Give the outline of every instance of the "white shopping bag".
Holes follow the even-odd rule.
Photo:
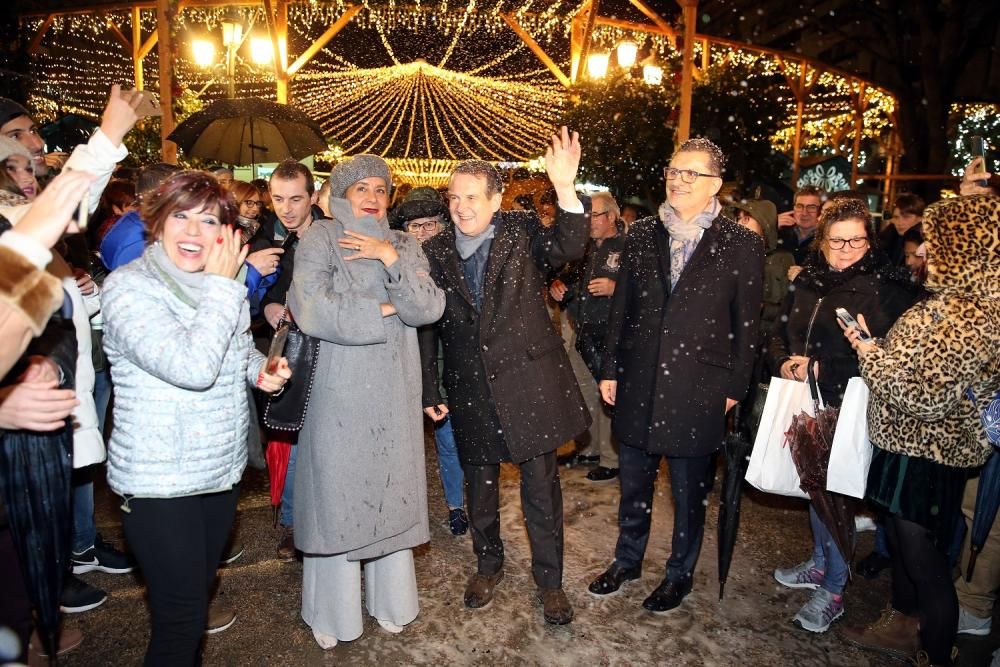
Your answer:
[[[804,411],[812,417],[815,412],[809,389],[808,383],[772,377],[745,479],[755,487],[765,492],[794,497],[808,498],[807,494],[801,490],[799,477],[785,435],[790,428],[793,417]]]
[[[872,447],[869,437],[867,417],[867,408],[869,397],[869,389],[861,377],[852,377],[848,383],[840,410],[831,450],[827,474],[827,490],[862,499],[865,494],[867,479],[872,456]]]

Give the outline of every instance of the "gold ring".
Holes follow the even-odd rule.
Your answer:
[[[362,250],[361,249],[361,245],[360,244],[356,244],[355,246],[355,250],[358,251]]]

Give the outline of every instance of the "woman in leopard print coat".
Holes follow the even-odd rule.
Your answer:
[[[875,448],[868,482],[868,500],[888,514],[886,527],[891,549],[893,584],[892,605],[874,625],[845,631],[848,641],[872,648],[912,654],[923,648],[932,664],[948,664],[958,621],[958,604],[945,554],[959,515],[964,485],[970,471],[986,463],[992,449],[980,422],[980,414],[1000,387],[1000,197],[977,195],[943,201],[926,208],[923,224],[926,237],[929,297],[902,315],[882,341],[862,343],[853,329],[845,333],[858,353],[860,371],[871,391],[868,413],[870,435]],[[971,388],[975,403],[966,395]]]

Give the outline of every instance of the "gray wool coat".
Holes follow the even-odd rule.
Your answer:
[[[371,216],[355,219],[346,199],[331,199],[332,220],[315,221],[305,233],[297,249],[288,307],[302,331],[321,340],[319,360],[305,423],[299,437],[296,469],[294,518],[296,547],[308,554],[346,554],[351,561],[374,558],[429,541],[421,400],[421,376],[416,327],[435,322],[443,313],[445,296],[429,276],[428,263],[416,239],[402,232],[390,231],[386,220],[377,221]],[[400,258],[388,269],[376,260],[345,261],[344,256],[353,253],[336,244],[346,229],[391,241]],[[392,303],[398,314],[383,319],[379,303]]]

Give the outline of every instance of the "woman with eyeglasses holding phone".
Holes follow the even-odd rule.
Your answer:
[[[857,357],[842,332],[835,314],[836,308],[843,308],[852,314],[863,313],[874,337],[884,336],[895,320],[916,300],[917,292],[907,273],[894,267],[878,248],[873,219],[865,204],[855,199],[838,199],[824,210],[820,218],[815,241],[816,257],[794,279],[766,353],[772,374],[787,379],[806,380],[808,364],[813,364],[822,398],[827,405],[840,406],[849,380],[859,374]],[[842,592],[847,580],[849,554],[840,554],[830,533],[811,507],[810,516],[814,540],[812,557],[797,566],[774,570],[775,580],[788,587],[815,590],[813,596],[793,619],[802,629],[823,633],[843,612]]]

